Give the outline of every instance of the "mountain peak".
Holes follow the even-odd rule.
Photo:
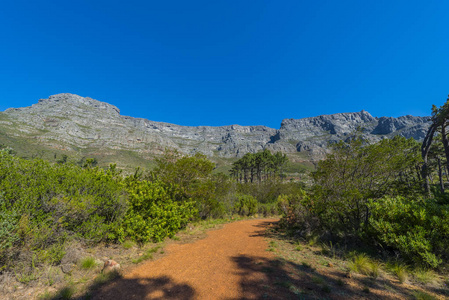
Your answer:
[[[120,114],[120,110],[115,106],[108,103],[99,101],[88,97],[83,97],[75,94],[67,93],[62,93],[58,94],[52,95],[47,99],[39,99],[38,104],[43,105],[68,105],[72,106],[72,105],[76,106],[83,105],[90,107],[96,108],[113,110],[118,114]]]
[[[364,138],[373,142],[396,135],[401,135],[408,138],[423,139],[429,125],[428,118],[407,116],[396,118],[381,117],[375,118],[365,110],[349,113],[339,113],[299,119],[284,119],[279,130],[262,126],[245,126],[233,125],[216,127],[204,126],[183,126],[124,116],[120,116],[120,110],[113,105],[90,98],[68,93],[51,95],[48,99],[40,99],[38,103],[29,107],[9,109],[2,113],[6,117],[3,126],[0,118],[0,130],[11,136],[17,136],[17,132],[22,132],[22,137],[60,148],[93,149],[98,152],[124,150],[146,155],[160,154],[166,148],[176,149],[181,152],[191,154],[200,152],[211,157],[240,157],[247,153],[252,153],[265,149],[290,153],[307,151],[314,158],[324,157],[330,143],[345,140],[358,129],[362,129]]]

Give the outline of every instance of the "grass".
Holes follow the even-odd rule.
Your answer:
[[[308,244],[309,246],[313,246],[317,244],[318,242],[318,238],[319,240],[318,236],[310,236],[308,239]]]
[[[381,274],[382,268],[382,263],[373,260],[369,262],[370,270],[369,274],[373,279],[377,279]]]
[[[295,250],[298,251],[302,251],[303,248],[302,247],[300,242],[299,241],[295,241],[294,246],[295,244]]]
[[[387,269],[395,275],[398,279],[400,283],[404,283],[407,279],[408,278],[408,274],[407,267],[403,264],[399,262],[391,262],[387,264]]]
[[[85,257],[80,260],[79,265],[81,269],[87,270],[95,268],[97,264],[94,258],[92,257]]]
[[[153,254],[157,252],[161,247],[160,245],[155,247],[154,247],[147,250],[143,255],[136,259],[135,259],[131,261],[135,264],[137,264],[141,262],[146,260],[151,259],[153,258]]]
[[[97,286],[102,285],[107,282],[118,277],[120,277],[120,273],[118,271],[114,270],[113,271],[106,273],[100,273],[94,280],[94,285]]]
[[[351,252],[346,248],[328,243],[309,246],[307,241],[299,241],[297,236],[290,235],[287,230],[278,229],[270,232],[268,237],[276,243],[276,249],[275,256],[286,259],[286,266],[292,277],[291,283],[300,291],[306,291],[315,285],[314,292],[316,299],[326,299],[335,294],[343,297],[342,299],[373,299],[378,296],[379,292],[397,296],[401,299],[434,299],[435,293],[438,299],[445,299],[447,287],[439,274],[420,270],[410,273],[410,278],[413,274],[413,281],[407,281],[408,269],[398,261],[392,261],[388,264],[382,260],[373,258],[366,252],[370,249],[360,249],[356,252]],[[415,283],[419,281],[433,283],[430,287]],[[312,238],[310,244],[314,244],[314,239]],[[406,281],[408,284],[400,284]],[[419,289],[423,292],[415,292]],[[382,279],[375,281],[378,277]],[[289,265],[291,262],[294,266]]]
[[[351,271],[365,275],[369,275],[371,268],[371,262],[369,258],[365,254],[361,253],[363,254],[357,254],[354,256],[349,264],[349,268]]]
[[[312,282],[313,282],[317,284],[324,284],[325,282],[325,281],[322,277],[318,276],[313,276],[312,278]]]
[[[412,294],[414,298],[414,299],[419,300],[436,300],[437,298],[425,292],[421,291],[416,291]]]
[[[329,243],[322,243],[321,246],[321,253],[324,255],[329,256],[333,258],[334,258],[337,256],[337,252],[336,245],[333,244],[332,241],[329,241]]]
[[[72,299],[76,291],[75,287],[71,285],[69,285],[62,288],[54,294],[47,291],[39,296],[38,299],[44,300],[61,299],[65,300]]]
[[[428,284],[432,283],[437,280],[435,273],[429,270],[420,269],[413,271],[413,276],[416,281],[421,283],[424,284]]]
[[[135,243],[134,242],[130,240],[127,240],[123,242],[122,245],[124,249],[130,249],[135,246]]]
[[[313,268],[311,264],[304,261],[301,263],[302,267],[305,267],[303,268],[308,269],[312,270]]]

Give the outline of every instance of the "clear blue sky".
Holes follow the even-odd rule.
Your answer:
[[[429,115],[432,104],[443,105],[449,92],[449,1],[414,1],[408,0],[382,1],[298,1],[231,1],[194,1],[43,1],[3,0],[0,11],[0,109],[27,106],[51,95],[66,92],[87,96],[119,106],[122,114],[184,125],[266,125],[278,129],[282,119],[307,117],[325,114],[366,110],[375,116]]]

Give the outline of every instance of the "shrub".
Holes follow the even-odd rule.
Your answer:
[[[319,221],[315,214],[312,211],[312,202],[309,194],[302,190],[295,195],[280,195],[277,200],[278,210],[282,217],[280,222],[281,226],[296,230],[297,233],[304,237],[312,236],[319,227]]]
[[[386,247],[399,250],[402,256],[409,261],[434,268],[440,265],[443,257],[449,257],[449,241],[446,236],[449,236],[449,205],[441,205],[437,203],[432,199],[422,200],[424,199],[407,199],[403,197],[385,197],[377,201],[370,201],[370,208],[372,212],[370,219],[370,236]]]
[[[234,208],[237,213],[242,216],[250,216],[255,214],[257,210],[257,204],[258,206],[257,200],[253,197],[249,195],[239,195],[237,201],[235,204]]]
[[[264,216],[264,217],[273,216],[278,214],[277,204],[275,203],[258,203],[257,208],[257,213]]]
[[[20,237],[18,233],[18,228],[19,216],[17,212],[13,210],[12,211],[8,210],[2,209],[0,203],[0,270],[7,261],[9,252],[16,242],[17,243],[19,241]],[[0,196],[0,201],[2,201],[1,194]]]
[[[167,236],[171,237],[188,223],[187,222],[196,216],[198,212],[194,201],[186,200],[176,201],[178,191],[175,186],[169,186],[158,181],[151,182],[145,181],[132,181],[127,184],[127,190],[129,194],[129,208],[120,227],[117,230],[117,237],[121,241],[128,237],[139,242],[159,241],[163,240]]]

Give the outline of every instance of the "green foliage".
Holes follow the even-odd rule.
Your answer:
[[[221,216],[223,208],[218,202],[216,198],[214,181],[212,177],[212,171],[215,165],[207,159],[205,155],[198,153],[193,156],[183,156],[176,152],[167,152],[164,156],[156,160],[157,166],[148,176],[150,180],[157,180],[166,184],[176,186],[179,192],[176,196],[183,199],[189,199],[195,202],[200,217],[205,218],[212,215]]]
[[[288,163],[288,159],[286,155],[280,152],[278,152],[273,155],[270,151],[266,149],[257,153],[247,153],[240,159],[233,163],[231,171],[231,176],[232,176],[242,183],[255,182],[260,182],[277,177],[282,178],[284,177],[283,173],[286,165]]]
[[[403,264],[399,262],[395,261],[396,262],[389,262],[387,265],[387,269],[395,275],[397,276],[400,282],[400,283],[404,283],[407,280],[408,276],[408,271],[407,267]]]
[[[148,260],[153,258],[153,254],[157,252],[161,247],[162,246],[157,246],[152,248],[151,248],[146,251],[145,252],[143,255],[138,258],[133,260],[132,262],[135,264],[137,264],[143,261]]]
[[[371,201],[369,205],[371,211],[370,222],[371,227],[369,234],[385,246],[399,250],[402,255],[411,262],[419,262],[424,265],[429,266],[434,268],[441,264],[443,258],[449,257],[449,241],[447,238],[449,235],[449,205],[441,205],[432,199],[407,199],[403,197],[386,197],[375,201]]]
[[[301,182],[283,182],[275,178],[271,178],[259,183],[237,183],[237,192],[241,194],[247,194],[252,196],[256,198],[259,203],[275,203],[279,195],[293,195],[299,193],[303,190],[304,186]]]
[[[312,204],[313,202],[309,194],[305,190],[301,190],[297,193],[292,195],[280,195],[277,200],[278,210],[282,217],[280,225],[294,230],[304,237],[308,237],[314,235],[316,230],[318,230],[320,222],[317,216],[312,212]]]
[[[278,211],[277,204],[275,203],[258,203],[257,206],[257,213],[262,216],[267,217],[271,216],[275,216],[279,214]]]
[[[58,291],[58,292],[55,298],[58,299],[62,299],[67,300],[72,299],[72,298],[76,291],[74,287],[75,286],[67,286]]]
[[[371,260],[366,255],[362,253],[363,254],[358,254],[354,256],[351,260],[349,264],[349,269],[354,272],[366,275],[370,274],[371,268]]]
[[[433,271],[429,270],[426,270],[421,268],[413,271],[413,276],[415,280],[423,284],[428,284],[433,282],[437,280],[437,276],[436,275]]]
[[[18,232],[18,226],[20,215],[14,210],[7,210],[1,206],[4,206],[4,201],[0,193],[0,263],[5,261],[7,258],[8,252],[20,239]],[[0,268],[4,265],[0,265]]]
[[[413,294],[414,299],[417,300],[436,300],[437,298],[425,292],[421,291],[414,291]]]
[[[257,208],[258,204],[256,199],[253,197],[249,195],[241,195],[237,197],[239,198],[238,199],[234,206],[235,210],[239,215],[244,216],[249,216],[253,215],[257,212]]]
[[[371,246],[380,247],[388,252],[399,254],[401,258],[412,264],[435,268],[449,258],[449,206],[444,194],[434,199],[422,199],[422,181],[419,176],[421,159],[419,153],[419,145],[414,140],[396,137],[390,140],[386,139],[374,144],[367,144],[363,140],[355,138],[348,143],[339,143],[333,146],[332,153],[324,160],[318,163],[317,171],[312,174],[314,184],[308,193],[303,191],[292,195],[282,195],[278,197],[278,206],[282,217],[281,224],[303,236],[327,236],[334,239],[363,241]]]
[[[391,139],[385,139],[376,144],[366,144],[360,139],[354,139],[348,144],[341,142],[334,145],[332,153],[324,160],[319,162],[316,172],[312,175],[315,183],[314,188],[315,201],[313,207],[314,212],[319,216],[322,227],[335,234],[341,233],[346,234],[360,234],[368,223],[368,219],[370,214],[368,205],[369,199],[379,199],[386,195],[409,194],[420,190],[420,183],[417,178],[416,165],[420,160],[418,143],[412,139],[407,139],[398,136]]]
[[[122,244],[123,248],[126,249],[130,249],[134,247],[135,245],[135,243],[133,241],[129,240],[125,240]]]
[[[127,237],[140,242],[159,241],[163,240],[167,236],[171,237],[180,229],[186,225],[188,221],[195,217],[198,212],[194,201],[187,199],[175,200],[180,199],[179,195],[180,191],[176,186],[170,186],[159,181],[140,181],[134,180],[127,183],[127,190],[129,194],[129,207],[121,225],[117,231],[117,238],[122,241]]]
[[[84,169],[65,164],[54,165],[38,159],[30,160],[21,159],[0,153],[0,189],[4,191],[2,210],[13,210],[27,216],[32,222],[31,226],[44,223],[58,231],[68,231],[76,233],[89,240],[105,240],[111,223],[123,216],[126,207],[126,203],[123,198],[123,188],[112,175],[98,168]],[[94,235],[89,233],[92,224],[104,223],[106,226],[95,227],[98,234]]]
[[[79,263],[80,268],[85,270],[92,269],[96,266],[96,263],[95,258],[91,257],[84,257],[86,258],[82,258]]]

